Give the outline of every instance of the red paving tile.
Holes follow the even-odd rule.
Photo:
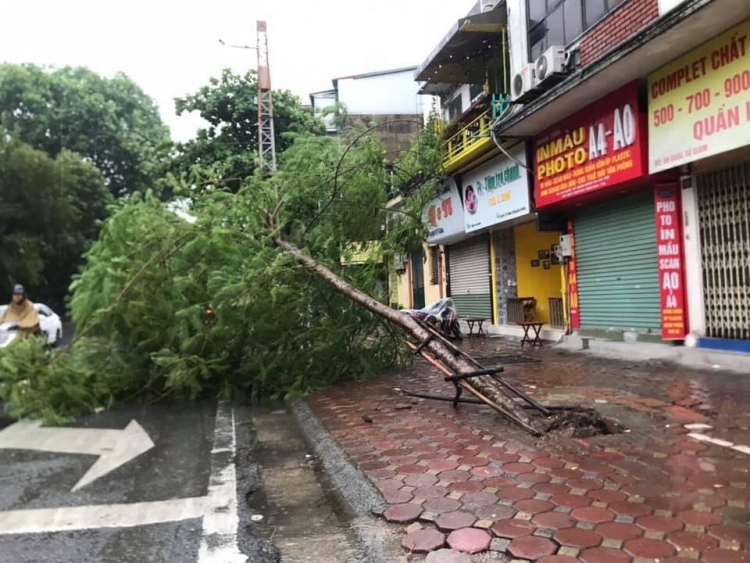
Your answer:
[[[750,552],[746,551],[738,551],[726,549],[710,549],[702,554],[702,563],[750,563]]]
[[[421,553],[433,551],[445,545],[445,535],[433,529],[422,529],[410,533],[405,536],[402,542],[403,547],[408,550],[417,553]]]
[[[443,531],[451,531],[472,526],[477,520],[476,516],[467,512],[456,511],[442,514],[436,518],[435,523],[438,528]]]
[[[708,526],[722,523],[721,522],[721,517],[715,514],[703,512],[699,512],[694,510],[690,510],[686,511],[680,512],[675,517],[687,524],[695,525]]]
[[[530,500],[524,500],[516,502],[514,505],[519,511],[531,514],[537,514],[546,512],[554,509],[554,505],[549,502],[541,500],[532,499]]]
[[[582,508],[577,508],[572,511],[572,516],[578,520],[583,522],[596,523],[601,523],[614,520],[615,514],[607,509],[596,507],[586,507]]]
[[[719,542],[717,539],[702,533],[682,531],[679,531],[668,534],[667,539],[669,542],[680,550],[693,550],[701,552],[713,547],[719,547]]]
[[[492,531],[496,536],[504,538],[512,539],[531,535],[536,528],[536,526],[528,521],[516,520],[507,520],[496,524],[492,527]]]
[[[606,523],[600,524],[594,530],[603,537],[609,539],[624,541],[630,539],[634,539],[642,536],[645,532],[640,528],[632,524],[613,522]]]
[[[441,375],[420,360],[412,373],[391,375],[360,383],[343,383],[311,397],[308,401],[342,447],[381,491],[395,521],[411,522],[424,510],[446,531],[487,534],[470,528],[476,518],[493,522],[492,534],[511,541],[512,556],[549,563],[631,563],[634,557],[676,563],[698,560],[703,563],[750,563],[749,553],[728,547],[749,548],[750,532],[721,522],[750,503],[750,460],[741,454],[709,447],[686,436],[680,423],[704,418],[703,405],[711,409],[715,436],[745,444],[750,437],[726,429],[750,425],[745,405],[750,401],[750,380],[712,372],[710,377],[695,377],[692,371],[661,365],[657,370],[644,364],[622,368],[622,364],[539,349],[533,353],[544,360],[506,374],[513,382],[534,385],[533,395],[541,400],[559,388],[578,388],[578,401],[594,407],[597,398],[632,412],[632,433],[576,441],[563,438],[537,442],[502,421],[490,410],[465,404],[454,410],[450,404],[425,401],[402,413],[393,409],[404,401],[391,391],[398,386],[430,392],[446,388]],[[445,545],[445,535],[431,527],[405,536],[404,547],[414,544],[418,551],[433,550]],[[579,556],[555,555],[558,544],[546,537],[553,534],[568,546],[581,545]],[[478,348],[496,347],[518,355],[516,344],[509,347],[500,340],[466,344]],[[601,547],[603,541],[624,542],[622,548]],[[369,425],[361,420],[365,412],[375,420]],[[413,498],[425,499],[421,507],[411,503]],[[664,533],[663,540],[644,537]]]
[[[598,534],[592,531],[576,528],[570,528],[568,529],[561,530],[554,534],[555,541],[562,545],[578,548],[585,548],[596,547],[600,545],[602,541],[602,537]]]
[[[600,547],[583,550],[579,555],[579,560],[583,563],[630,563],[632,560],[631,556],[619,550],[612,548],[603,548]]]
[[[527,536],[514,539],[509,543],[508,550],[513,556],[529,560],[536,560],[542,557],[551,555],[556,552],[558,547],[555,543],[548,539],[539,537]]]
[[[419,499],[429,499],[445,497],[449,494],[449,490],[447,488],[439,486],[427,486],[423,487],[419,487],[414,489],[413,493],[414,498]]]
[[[681,530],[684,526],[683,522],[675,518],[660,516],[647,515],[636,518],[636,524],[645,530],[652,531],[662,532],[666,533]]]
[[[625,542],[624,549],[633,556],[648,559],[657,559],[670,557],[676,554],[676,549],[671,545],[665,541],[646,538],[629,540]]]
[[[451,532],[447,539],[448,545],[454,550],[471,554],[478,553],[485,551],[489,548],[492,538],[486,531],[475,528],[464,528]]]
[[[460,509],[461,503],[459,500],[447,498],[436,498],[427,500],[423,504],[424,510],[437,514],[452,512]]]
[[[506,499],[515,501],[528,499],[532,499],[536,494],[534,490],[528,488],[512,487],[507,487],[509,488],[504,488],[497,492],[497,496],[502,499]]]
[[[532,522],[540,527],[556,530],[560,530],[575,527],[576,521],[567,514],[556,512],[546,512],[541,514],[537,514],[532,520]]]
[[[584,496],[568,494],[562,493],[564,494],[557,494],[552,496],[550,500],[553,504],[560,506],[574,508],[581,508],[589,506],[593,502]]]
[[[475,492],[479,492],[485,488],[485,483],[478,481],[467,481],[465,482],[457,482],[449,484],[449,489],[454,492],[466,493]]]
[[[400,523],[409,523],[414,521],[422,514],[423,509],[420,505],[409,503],[397,504],[390,507],[385,511],[384,516],[389,522]]]

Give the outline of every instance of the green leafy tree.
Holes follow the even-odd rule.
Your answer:
[[[97,167],[68,151],[60,152],[55,159],[15,139],[0,139],[0,247],[4,250],[0,254],[0,286],[5,296],[14,283],[22,283],[30,289],[35,299],[44,300],[61,309],[72,277],[81,263],[83,255],[98,235],[99,223],[106,216],[111,197],[104,185],[104,180]]]
[[[350,299],[355,287],[367,293],[370,304],[387,304],[386,266],[391,256],[406,246],[420,244],[426,232],[420,216],[425,203],[433,196],[437,178],[425,173],[422,183],[408,182],[413,192],[397,213],[402,219],[385,231],[384,226],[393,211],[386,208],[390,186],[384,164],[385,148],[366,131],[352,131],[344,143],[324,136],[298,135],[280,158],[278,173],[266,180],[257,173],[243,181],[239,190],[218,189],[197,193],[188,185],[177,195],[190,203],[191,221],[184,218],[150,192],[117,202],[99,240],[89,251],[83,271],[73,284],[72,311],[79,333],[72,357],[39,364],[27,347],[0,349],[0,399],[7,401],[11,412],[57,421],[96,406],[143,397],[156,400],[167,396],[189,398],[304,394],[338,380],[368,377],[406,358],[401,333],[379,315]],[[280,242],[293,245],[336,276],[345,292],[332,292],[328,280],[311,275],[311,268],[299,261],[298,256],[280,246]],[[374,242],[375,251],[355,262],[356,243]],[[54,394],[40,382],[53,377],[69,390]]]
[[[236,191],[244,179],[252,177],[258,164],[257,150],[258,144],[257,82],[255,70],[241,76],[225,69],[220,78],[214,78],[196,93],[176,100],[177,115],[195,112],[208,122],[208,127],[199,131],[195,139],[177,146],[177,154],[170,168],[175,175],[188,177],[202,186],[216,185]],[[302,106],[300,99],[288,91],[273,91],[276,152],[280,154],[290,147],[296,135],[303,134],[325,135],[325,128],[322,122]]]
[[[0,64],[0,133],[6,132],[54,158],[64,150],[69,150],[94,163],[104,176],[111,194],[117,197],[152,187],[161,171],[170,146],[169,130],[162,122],[155,104],[127,75],[118,74],[110,78],[103,77],[86,68],[74,67],[47,69],[32,65]]]

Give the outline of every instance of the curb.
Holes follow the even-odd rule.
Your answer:
[[[387,507],[380,493],[364,474],[356,467],[309,406],[304,399],[297,398],[286,402],[304,438],[321,464],[326,477],[333,486],[335,495],[342,506],[352,517],[350,530],[353,534],[359,554],[356,563],[397,563],[403,561],[403,553],[400,543],[400,533],[397,539],[392,528],[385,522],[373,516],[374,511],[382,510]]]

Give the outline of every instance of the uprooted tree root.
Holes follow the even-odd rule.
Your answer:
[[[603,435],[620,434],[625,429],[617,422],[603,416],[594,409],[579,407],[580,408],[554,412],[546,421],[547,425],[545,435],[548,437],[552,435],[573,438],[588,438]]]

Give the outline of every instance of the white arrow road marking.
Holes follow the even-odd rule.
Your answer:
[[[43,533],[102,528],[120,528],[179,521],[203,516],[203,532],[199,552],[198,563],[246,563],[248,558],[239,551],[237,537],[239,523],[235,458],[236,452],[235,416],[232,407],[228,403],[220,402],[217,409],[208,496],[202,497],[138,503],[0,511],[0,535]],[[41,428],[38,423],[17,423],[0,433],[0,448],[27,449],[68,453],[85,453],[102,456],[76,486],[80,487],[151,448],[153,444],[140,426],[133,420],[124,431],[62,428]],[[125,432],[131,443],[127,446],[117,446],[117,439],[122,440]],[[109,459],[99,467],[93,476],[88,477],[106,455]]]
[[[87,529],[110,528],[121,528],[180,521],[193,518],[199,518],[204,515],[207,497],[200,497],[149,502],[40,509],[15,510],[0,512],[0,535],[60,532]]]
[[[154,443],[145,431],[136,421],[132,420],[124,430],[91,428],[43,427],[39,421],[20,421],[0,431],[0,449],[15,449],[100,456],[99,458],[76,484],[72,490],[76,491],[154,447]]]

